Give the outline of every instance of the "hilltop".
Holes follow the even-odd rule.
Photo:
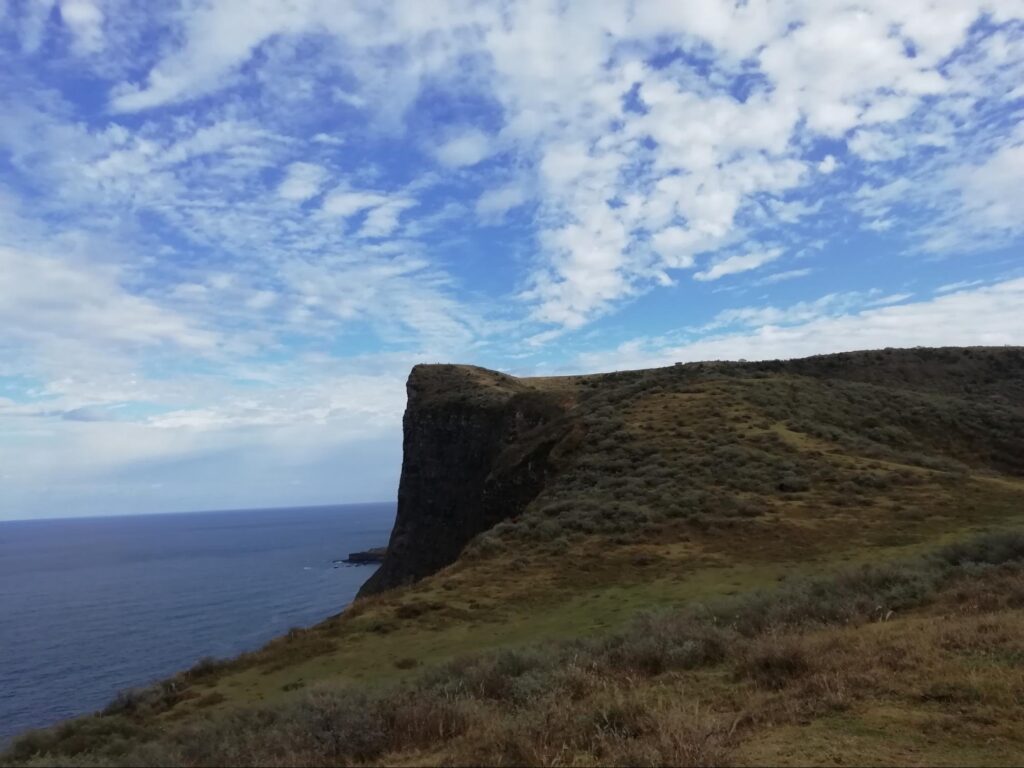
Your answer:
[[[657,369],[577,377],[519,379],[469,366],[417,366],[410,375],[398,517],[385,565],[364,588],[364,594],[414,581],[453,562],[469,539],[488,530],[473,551],[512,545],[524,556],[539,546],[556,555],[597,535],[602,560],[629,544],[645,544],[649,532],[660,545],[717,528],[728,529],[731,549],[750,532],[797,548],[818,546],[820,537],[807,529],[854,524],[857,536],[870,536],[875,525],[890,539],[909,524],[898,514],[903,507],[951,497],[941,486],[952,478],[1024,473],[1020,440],[1024,399],[1024,357],[1019,350],[942,349],[938,350],[889,350],[757,363],[698,363]],[[873,508],[852,516],[835,513],[850,506]],[[496,524],[521,516],[514,524]]]
[[[1012,764],[1023,749],[1024,598],[1024,348],[951,348],[873,351],[754,363],[710,362],[576,377],[518,378],[471,366],[423,365],[410,373],[398,515],[384,563],[351,607],[314,628],[299,630],[236,660],[205,663],[151,689],[125,694],[102,713],[24,737],[5,755],[8,762],[293,763],[803,763],[838,762]]]

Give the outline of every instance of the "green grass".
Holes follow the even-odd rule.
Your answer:
[[[390,685],[340,687],[321,684],[294,696],[155,729],[144,724],[137,708],[120,708],[76,726],[31,735],[16,743],[7,757],[14,762],[109,764],[406,764],[427,763],[486,764],[571,762],[575,764],[724,764],[732,761],[800,764],[837,753],[855,763],[932,762],[1009,765],[1024,746],[1020,700],[1024,679],[1015,660],[1024,650],[1024,533],[1003,532],[970,539],[894,563],[845,569],[828,578],[796,578],[781,585],[644,616],[607,635],[459,657]],[[793,729],[812,727],[805,740]],[[991,661],[979,666],[979,653]]]

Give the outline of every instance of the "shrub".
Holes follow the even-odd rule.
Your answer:
[[[627,633],[612,636],[603,642],[599,654],[604,664],[612,668],[631,671],[653,676],[672,670],[688,670],[720,662],[725,658],[728,646],[732,640],[727,631],[708,623],[701,617],[692,615],[650,614],[639,618]]]
[[[581,716],[581,735],[583,739],[608,739],[618,741],[636,739],[654,731],[654,722],[648,705],[644,702],[633,699],[624,699],[620,698],[607,702],[599,702],[588,712]]]
[[[777,690],[810,672],[811,665],[807,652],[797,639],[783,638],[776,635],[769,635],[755,641],[747,647],[737,667],[738,676],[750,680],[760,687]]]
[[[697,708],[685,708],[678,704],[663,710],[655,710],[653,714],[654,730],[646,739],[608,745],[603,761],[613,765],[634,766],[638,765],[691,767],[698,766],[719,766],[731,764],[731,757],[735,744],[734,729],[727,723],[719,722],[703,713]]]
[[[428,602],[411,601],[398,605],[395,610],[395,616],[400,619],[415,619],[431,611],[439,609],[442,605],[434,603]]]
[[[385,730],[390,736],[389,748],[395,750],[412,747],[423,747],[458,736],[466,730],[470,721],[470,709],[460,702],[434,691],[417,690],[405,693],[380,704],[378,710],[385,724]]]
[[[183,677],[190,681],[195,681],[213,676],[219,672],[225,667],[226,663],[218,660],[210,656],[206,656],[197,661],[194,665],[183,673]]]
[[[147,687],[130,689],[118,692],[114,700],[107,705],[101,712],[102,716],[123,715],[131,716],[147,714],[158,714],[172,708],[183,699],[184,684],[174,679],[170,679]]]
[[[109,754],[117,755],[127,750],[131,743],[143,740],[150,735],[146,728],[121,716],[97,717],[93,716],[67,722],[49,729],[33,731],[15,739],[3,757],[22,762],[54,754],[59,754],[72,757],[96,750],[104,750]]]
[[[471,659],[465,658],[459,659],[430,671],[421,679],[420,688],[428,690],[437,690],[449,696],[465,695],[482,699],[515,701],[517,693],[513,681],[532,670],[550,668],[551,660],[537,652],[507,650]]]
[[[971,564],[996,565],[1024,560],[1024,533],[1017,531],[988,533],[964,542],[959,542],[945,546],[935,554],[936,559],[947,565],[956,567]]]
[[[787,493],[806,492],[810,487],[809,482],[804,478],[793,475],[786,475],[778,484],[778,490]]]
[[[908,565],[867,566],[840,574],[830,579],[805,581],[787,585],[769,592],[759,592],[715,606],[710,610],[716,620],[749,637],[775,629],[813,624],[844,623],[883,616],[889,612],[921,604],[933,595],[940,583],[943,574],[923,562]]]

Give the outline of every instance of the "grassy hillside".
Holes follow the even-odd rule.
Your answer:
[[[9,762],[156,763],[497,763],[892,763],[1011,764],[1022,751],[1024,587],[1024,458],[1024,349],[883,350],[767,363],[708,363],[584,377],[516,379],[480,369],[438,366],[429,379],[435,396],[485,402],[500,389],[558,400],[574,438],[572,456],[522,513],[475,538],[454,564],[418,583],[359,601],[340,615],[229,662],[207,663],[153,688],[126,694],[102,713],[22,738],[3,759]]]

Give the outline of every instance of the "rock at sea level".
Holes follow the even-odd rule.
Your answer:
[[[363,551],[350,553],[342,562],[348,564],[362,565],[379,563],[383,561],[387,551],[387,547],[378,547]]]

